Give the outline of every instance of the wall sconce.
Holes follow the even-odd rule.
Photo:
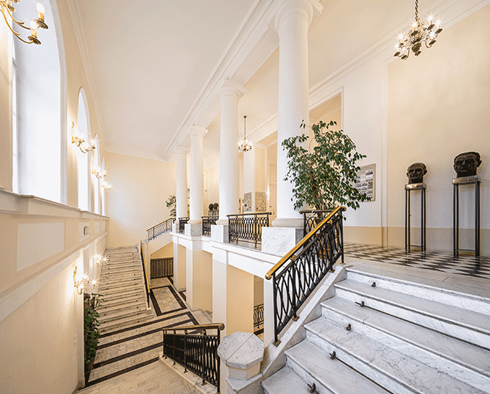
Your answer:
[[[96,149],[96,145],[94,140],[87,141],[86,136],[82,133],[81,133],[75,128],[75,124],[76,123],[72,122],[72,127],[71,131],[72,143],[79,147],[82,153],[87,153],[92,150]]]
[[[96,176],[98,179],[102,179],[107,175],[107,171],[100,166],[93,166],[92,169],[92,174]]]
[[[38,12],[38,19],[32,20],[27,28],[23,20],[16,20],[13,15],[16,10],[13,5],[13,3],[19,3],[21,0],[0,0],[0,10],[4,17],[6,23],[11,32],[21,41],[28,44],[32,44],[33,43],[39,45],[41,44],[40,40],[37,37],[37,28],[49,29],[44,20],[45,9],[43,5],[39,3],[35,6]],[[27,37],[27,40],[23,39],[20,35],[19,31],[15,31],[14,28],[15,27],[14,23],[18,26],[31,32],[31,35]],[[10,19],[13,21],[11,26],[8,21]]]
[[[74,287],[77,289],[77,294],[81,295],[89,285],[90,281],[87,275],[78,276],[77,271],[77,266],[75,266],[73,274]],[[96,280],[92,280],[92,287],[90,291],[94,288],[96,284]]]
[[[104,257],[98,254],[94,256],[94,259],[97,266],[99,266],[107,262],[107,258]]]
[[[105,190],[110,190],[112,186],[113,185],[111,185],[104,180],[102,180],[101,183],[101,187]]]

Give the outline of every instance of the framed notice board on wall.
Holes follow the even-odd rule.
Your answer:
[[[376,185],[376,164],[368,164],[370,165],[361,166],[359,171],[357,173],[355,188],[368,197],[370,201],[375,201],[376,193],[375,195]]]

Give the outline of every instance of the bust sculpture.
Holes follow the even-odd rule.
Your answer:
[[[424,163],[416,162],[418,163],[414,163],[408,167],[407,171],[407,175],[409,179],[409,184],[412,184],[423,183],[423,178],[427,171],[426,167]]]
[[[456,172],[458,178],[465,177],[473,176],[477,175],[477,169],[480,165],[482,161],[481,162],[480,156],[478,152],[465,152],[456,156],[454,160],[454,169]]]

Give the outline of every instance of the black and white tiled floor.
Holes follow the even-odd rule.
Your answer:
[[[452,253],[431,251],[417,251],[405,252],[404,249],[392,247],[382,247],[374,245],[346,243],[344,251],[345,253],[345,258],[353,258],[412,267],[417,268],[475,277],[490,279],[490,257],[478,257],[467,255],[454,257]]]

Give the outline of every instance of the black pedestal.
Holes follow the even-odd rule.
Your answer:
[[[409,252],[412,247],[419,247],[422,251],[426,251],[426,185],[423,183],[418,183],[416,184],[409,184],[405,185],[405,250]],[[411,242],[410,227],[411,229],[411,203],[410,205],[411,197],[411,191],[420,191],[421,215],[421,228],[420,245],[412,245]]]
[[[480,256],[480,187],[481,179],[476,175],[468,177],[456,178],[453,179],[453,251],[455,257],[459,256],[459,251],[474,252],[476,256]],[[475,189],[475,249],[460,249],[459,246],[459,185],[474,185]]]

